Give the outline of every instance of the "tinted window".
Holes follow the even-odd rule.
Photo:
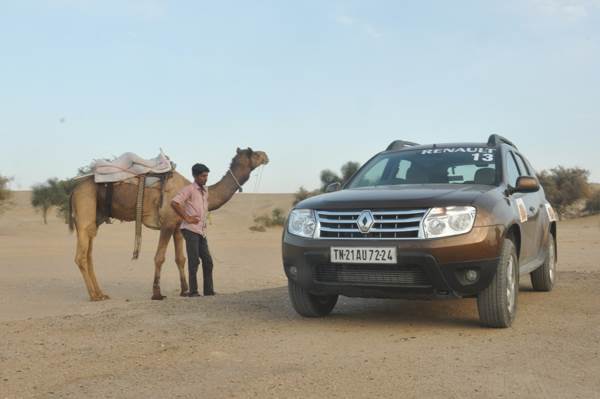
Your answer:
[[[380,154],[364,166],[350,183],[347,188],[354,188],[371,186],[413,184],[475,184],[496,185],[496,150],[492,148],[474,146],[476,147],[449,147],[415,150],[407,150]]]
[[[383,175],[389,160],[390,159],[385,158],[376,160],[376,161],[369,170],[364,173],[359,174],[356,179],[353,179],[353,182],[357,182],[355,186],[356,187],[374,186],[383,179]]]
[[[506,160],[507,179],[507,183],[513,187],[516,187],[516,182],[520,174],[519,170],[515,161],[513,157],[512,153],[507,153]]]

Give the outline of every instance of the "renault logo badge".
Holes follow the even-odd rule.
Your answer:
[[[362,211],[357,220],[357,224],[359,229],[361,233],[365,234],[369,232],[374,223],[375,222],[372,213],[368,210],[364,210],[366,211]]]

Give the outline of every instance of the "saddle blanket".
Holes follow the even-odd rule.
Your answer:
[[[144,159],[131,152],[127,152],[115,159],[110,161],[104,160],[96,160],[90,165],[94,175],[94,181],[97,183],[117,182],[124,181],[136,176],[149,173],[155,173],[159,174],[168,172],[174,169],[174,166],[167,156],[161,150],[160,154],[155,158],[151,159]],[[149,179],[156,181],[154,178]]]

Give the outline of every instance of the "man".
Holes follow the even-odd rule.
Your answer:
[[[212,276],[213,262],[210,254],[206,237],[206,221],[208,213],[208,193],[206,185],[210,169],[202,164],[195,164],[192,168],[192,174],[195,182],[183,188],[172,200],[171,206],[182,219],[181,230],[186,242],[186,249],[188,258],[189,290],[188,296],[193,297],[199,296],[197,278],[197,272],[200,258],[202,262],[204,296],[215,295]]]

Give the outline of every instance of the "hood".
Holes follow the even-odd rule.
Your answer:
[[[335,210],[344,209],[390,209],[425,208],[457,205],[461,206],[470,205],[481,195],[497,187],[494,186],[478,185],[432,184],[385,186],[350,189],[324,194],[309,198],[297,204],[296,208],[303,209]]]

